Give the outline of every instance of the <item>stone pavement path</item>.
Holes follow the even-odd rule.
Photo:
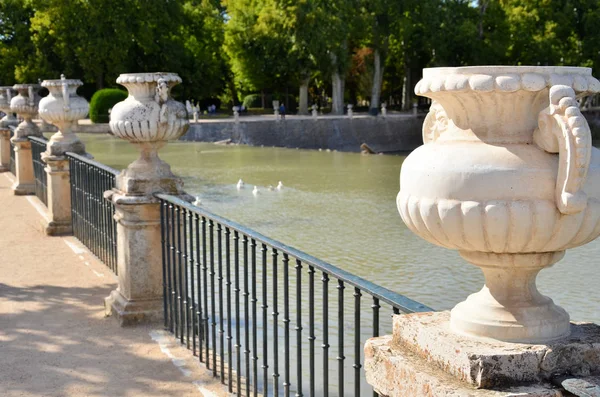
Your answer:
[[[10,189],[11,182],[6,174],[0,174],[0,397],[25,396],[199,396],[210,397],[227,395],[221,385],[196,360],[189,352],[162,334],[160,323],[154,327],[120,328],[114,319],[104,317],[103,299],[116,285],[116,280],[111,272],[72,237],[47,237],[41,232],[40,223],[41,216],[32,204],[42,205],[35,197],[15,197]]]

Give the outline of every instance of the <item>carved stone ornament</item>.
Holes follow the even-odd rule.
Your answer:
[[[72,130],[78,120],[83,119],[88,113],[89,109],[89,105],[87,101],[76,93],[77,88],[84,84],[79,80],[66,79],[62,74],[61,79],[55,80],[45,80],[41,85],[49,90],[49,95],[43,98],[39,104],[39,114],[41,118],[48,122],[57,126],[59,131],[52,136],[48,143],[45,156],[56,157],[64,156],[67,151],[74,152],[80,154],[85,154],[85,146]]]
[[[171,88],[181,82],[181,78],[177,74],[171,73],[137,73],[120,75],[116,82],[128,88],[129,96],[125,100],[116,104],[112,109],[110,116],[110,128],[114,135],[136,145],[140,148],[141,156],[120,174],[117,183],[117,188],[123,192],[141,195],[162,192],[176,194],[181,192],[183,182],[171,172],[170,166],[158,157],[158,150],[164,146],[168,140],[175,140],[182,136],[189,128],[189,121],[185,105],[172,99],[170,95]]]
[[[13,140],[25,139],[28,136],[43,136],[40,130],[32,120],[38,113],[38,106],[40,99],[38,92],[40,86],[37,84],[18,84],[12,87],[18,92],[18,95],[12,98],[10,102],[10,110],[19,116],[24,120],[17,126]]]
[[[0,129],[6,129],[11,126],[16,126],[19,124],[17,118],[13,114],[10,108],[10,104],[11,100],[14,95],[14,91],[12,86],[2,86],[0,89],[0,110],[6,114],[0,121]]]
[[[600,152],[592,146],[590,130],[577,105],[577,98],[600,92],[600,84],[591,74],[591,69],[570,67],[495,67],[425,68],[423,79],[416,85],[415,92],[434,100],[423,128],[424,145],[415,150],[403,163],[397,205],[402,218],[411,231],[430,242],[446,248],[458,250],[463,257],[483,270],[486,282],[482,290],[456,306],[451,313],[450,327],[455,332],[469,336],[488,337],[508,342],[541,343],[568,336],[570,332],[569,315],[536,289],[535,279],[539,271],[559,261],[566,250],[585,244],[600,236]]]

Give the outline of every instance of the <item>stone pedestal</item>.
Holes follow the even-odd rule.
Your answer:
[[[163,315],[162,286],[162,263],[160,219],[160,208],[157,200],[149,197],[142,197],[128,196],[117,191],[107,192],[106,197],[115,203],[117,226],[118,277],[119,281],[118,288],[111,292],[110,296],[105,299],[105,306],[107,315],[114,314],[122,326],[132,325],[161,320]]]
[[[473,397],[486,396],[529,396],[533,397],[562,396],[561,389],[552,385],[553,378],[564,375],[579,377],[600,374],[600,326],[593,324],[571,324],[571,336],[546,344],[522,344],[502,342],[486,338],[476,338],[459,335],[450,330],[450,312],[438,312],[395,316],[393,335],[368,340],[365,346],[365,370],[368,382],[383,396],[393,397],[420,396],[468,396]]]
[[[0,129],[0,172],[6,172],[10,170],[10,152],[11,148],[10,139],[10,129]]]
[[[35,182],[32,157],[31,142],[26,138],[19,138],[13,137],[12,142],[14,145],[15,154],[16,180],[12,187],[12,189],[15,195],[31,195],[35,194]]]
[[[47,235],[64,235],[72,233],[71,198],[70,183],[69,160],[64,156],[53,157],[47,156],[43,158],[47,165],[45,169],[47,176],[47,195],[48,199],[47,206],[48,210],[46,216],[42,221],[43,227]]]
[[[114,135],[135,144],[140,150],[140,157],[118,175],[115,189],[105,192],[105,198],[113,202],[116,208],[118,256],[117,260],[119,285],[105,300],[106,315],[114,315],[122,326],[161,320],[163,316],[162,250],[159,200],[154,197],[158,193],[173,195],[189,201],[194,199],[183,192],[183,182],[171,172],[170,166],[158,157],[158,150],[171,139],[179,139],[189,128],[188,115],[184,105],[170,98],[170,88],[182,81],[176,74],[168,73],[121,74],[116,82],[128,88],[130,96],[112,108],[110,126]]]

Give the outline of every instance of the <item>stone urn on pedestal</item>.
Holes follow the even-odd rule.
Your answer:
[[[45,80],[41,85],[49,90],[49,95],[41,99],[39,106],[39,114],[42,119],[58,127],[58,131],[52,136],[47,144],[47,150],[41,155],[42,159],[47,165],[48,212],[44,221],[44,226],[46,233],[51,235],[66,234],[72,232],[71,211],[70,176],[69,161],[65,153],[70,152],[91,158],[85,151],[85,146],[73,131],[73,127],[77,125],[77,121],[84,118],[89,110],[89,104],[85,99],[77,95],[76,91],[83,83],[79,80],[66,79],[62,74],[61,79],[53,80]]]
[[[416,94],[431,98],[433,102],[423,126],[423,145],[409,155],[402,166],[397,204],[401,217],[412,232],[434,244],[459,251],[463,258],[482,269],[485,277],[485,286],[448,312],[406,315],[395,317],[391,346],[413,352],[444,371],[475,387],[501,386],[546,380],[556,373],[581,374],[600,371],[600,347],[588,348],[591,341],[600,342],[600,330],[571,324],[568,313],[537,290],[535,280],[539,271],[560,261],[566,250],[586,244],[600,235],[600,152],[592,146],[590,129],[578,106],[577,98],[600,92],[600,84],[587,68],[563,67],[463,67],[426,69],[415,89]],[[381,380],[386,370],[374,364],[381,350],[380,340],[366,346],[368,379],[383,395],[408,395],[412,392],[407,383],[396,383],[397,392],[389,392],[390,384]],[[583,360],[582,350],[589,351],[588,359]],[[412,386],[425,382],[421,376]]]
[[[154,195],[160,193],[174,195],[190,202],[194,199],[183,192],[183,182],[171,172],[170,166],[158,157],[158,152],[168,141],[180,138],[190,128],[185,106],[170,97],[170,89],[181,82],[181,78],[175,73],[138,73],[120,75],[116,82],[128,88],[129,97],[113,106],[110,116],[110,128],[115,136],[130,142],[139,148],[141,156],[118,175],[115,189],[105,193],[105,197],[113,202],[116,206],[119,287],[105,301],[107,311],[116,315],[122,325],[162,319],[162,275],[159,201]]]
[[[0,110],[6,114],[0,121],[0,172],[7,172],[10,168],[10,152],[12,149],[10,143],[10,135],[11,131],[10,127],[16,127],[19,123],[10,108],[10,102],[13,96],[13,86],[5,86],[0,88]]]
[[[38,112],[38,106],[40,99],[38,92],[40,86],[36,84],[17,84],[12,88],[18,92],[18,95],[12,98],[10,104],[10,110],[24,120],[14,130],[14,135],[11,141],[14,144],[16,169],[16,181],[12,188],[16,195],[25,195],[34,194],[35,190],[35,182],[33,168],[31,148],[31,144],[27,137],[32,136],[42,137],[42,133],[32,119]]]

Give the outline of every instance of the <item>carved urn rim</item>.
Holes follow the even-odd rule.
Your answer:
[[[467,67],[451,67],[427,68],[423,70],[423,78],[415,87],[415,94],[425,96],[442,92],[512,92],[523,90],[535,92],[544,90],[555,85],[566,85],[572,87],[576,93],[583,95],[590,95],[600,92],[600,82],[592,76],[592,69],[584,67],[557,66],[469,66]]]
[[[181,77],[177,73],[167,72],[151,72],[147,73],[130,73],[122,74],[117,78],[116,82],[119,84],[146,83],[152,83],[157,82],[162,79],[168,83],[175,83],[171,85],[180,84],[182,81]]]
[[[76,86],[78,87],[83,85],[83,82],[79,79],[52,79],[50,80],[44,80],[41,85],[43,87],[62,87],[64,83],[65,84],[69,86]]]
[[[41,88],[41,85],[39,84],[15,84],[12,88],[15,90],[23,90],[28,89],[31,87],[35,89],[37,89]]]

